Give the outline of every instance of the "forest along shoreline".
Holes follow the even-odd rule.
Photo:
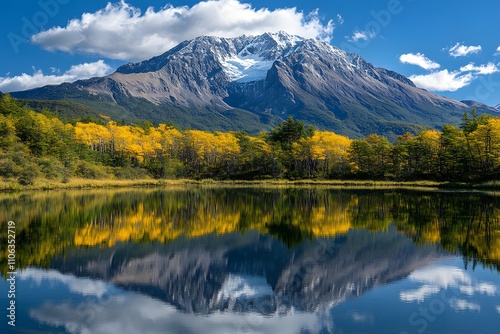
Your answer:
[[[446,125],[441,129],[421,129],[418,134],[406,133],[390,139],[376,133],[363,138],[353,139],[328,131],[319,130],[290,117],[267,132],[252,135],[240,131],[216,132],[197,130],[180,130],[172,124],[154,124],[141,120],[133,124],[120,124],[106,116],[63,119],[58,117],[57,111],[44,110],[36,112],[23,103],[5,94],[0,96],[0,190],[10,191],[15,190],[71,189],[140,186],[158,186],[175,183],[180,184],[194,183],[249,184],[318,184],[334,186],[403,187],[465,188],[497,189],[500,185],[500,117],[464,112],[460,126]]]
[[[425,181],[407,181],[403,182],[393,181],[349,180],[288,180],[284,179],[264,180],[225,180],[203,179],[199,180],[191,179],[164,179],[160,180],[150,179],[126,180],[98,180],[76,179],[65,183],[59,182],[54,182],[50,183],[42,182],[24,186],[16,183],[0,183],[0,192],[41,191],[95,189],[132,188],[164,188],[184,186],[241,187],[269,187],[273,188],[280,187],[313,187],[345,189],[372,189],[417,190],[430,191],[434,190],[439,191],[493,191],[500,190],[500,181],[492,181],[481,183],[469,183],[447,182]]]

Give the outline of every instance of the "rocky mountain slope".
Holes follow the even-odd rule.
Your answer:
[[[470,110],[470,104],[442,97],[418,88],[407,78],[397,73],[373,66],[357,56],[325,43],[280,32],[253,36],[241,36],[236,38],[202,37],[183,42],[160,56],[137,63],[132,63],[119,67],[116,72],[108,76],[13,93],[13,97],[42,100],[67,99],[105,110],[102,106],[120,109],[126,118],[145,119],[157,122],[171,121],[179,126],[207,129],[241,129],[253,132],[270,126],[291,115],[323,129],[354,137],[375,133],[391,135],[417,130],[418,126],[438,127],[446,123],[458,124],[464,111]],[[491,108],[483,105],[478,108],[480,112],[493,112]]]

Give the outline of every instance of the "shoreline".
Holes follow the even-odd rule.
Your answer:
[[[460,183],[429,181],[387,181],[365,180],[317,180],[313,179],[295,180],[277,179],[255,180],[225,180],[203,179],[199,180],[193,179],[139,179],[133,180],[99,179],[94,180],[84,179],[72,179],[66,183],[47,180],[37,180],[33,185],[23,186],[14,181],[9,182],[5,181],[0,182],[0,192],[35,191],[64,190],[101,189],[124,188],[140,188],[174,186],[192,185],[205,186],[223,186],[228,187],[232,186],[241,187],[295,187],[293,186],[305,187],[309,186],[316,187],[320,187],[358,189],[393,189],[459,191],[491,191],[500,190],[500,181],[491,181],[480,183]]]

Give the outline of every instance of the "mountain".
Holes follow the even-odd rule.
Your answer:
[[[496,109],[500,111],[500,104],[499,104],[495,106]]]
[[[500,109],[498,108],[500,105],[493,107],[484,104],[480,102],[468,100],[464,100],[466,101],[460,101],[468,106],[469,106],[469,110],[474,109],[479,110],[482,112],[484,112],[492,114],[498,114],[500,113]]]
[[[438,127],[446,123],[458,124],[464,111],[471,110],[468,104],[439,96],[418,88],[409,79],[395,72],[373,66],[360,57],[325,43],[280,32],[260,35],[225,38],[204,36],[183,42],[161,55],[138,63],[132,63],[119,67],[112,75],[13,93],[14,97],[34,100],[68,100],[84,104],[110,116],[119,114],[123,120],[146,119],[155,122],[171,121],[180,127],[257,132],[268,128],[289,116],[337,133],[354,137],[377,133],[392,136],[423,127]],[[478,112],[492,112],[479,108]]]

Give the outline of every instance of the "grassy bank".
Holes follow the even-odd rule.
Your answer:
[[[426,181],[409,181],[405,182],[391,181],[357,180],[289,180],[281,179],[259,180],[248,181],[246,180],[222,180],[204,179],[200,180],[188,179],[144,179],[128,180],[106,179],[89,179],[73,178],[64,183],[58,181],[38,179],[31,185],[24,186],[19,184],[16,180],[6,180],[0,181],[0,191],[50,190],[82,189],[120,188],[133,187],[156,187],[189,185],[212,186],[232,186],[285,187],[298,186],[303,187],[307,186],[322,187],[360,189],[374,188],[375,189],[425,189],[430,190],[434,189],[465,190],[500,190],[500,181],[473,184]]]
[[[87,189],[110,188],[133,187],[145,187],[160,186],[166,182],[162,181],[150,179],[130,180],[102,179],[95,180],[85,179],[71,179],[67,182],[63,182],[43,180],[36,180],[33,184],[24,186],[15,181],[0,181],[0,191],[13,191],[36,190],[52,190],[75,189]],[[171,181],[180,183],[182,181]]]

